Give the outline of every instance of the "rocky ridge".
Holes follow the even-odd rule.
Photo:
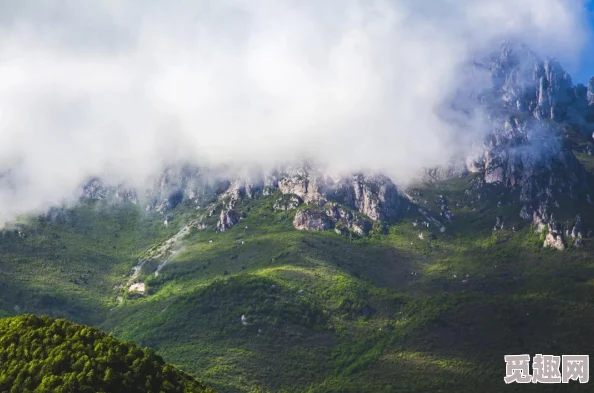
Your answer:
[[[166,215],[182,203],[197,209],[208,208],[208,216],[218,215],[215,231],[222,232],[238,224],[241,218],[237,208],[242,200],[265,197],[277,194],[273,209],[288,211],[297,209],[306,204],[309,209],[299,210],[294,222],[297,229],[319,230],[321,228],[331,229],[337,227],[350,229],[357,234],[364,234],[368,232],[372,222],[395,222],[408,203],[394,183],[386,176],[374,174],[355,174],[348,176],[331,177],[310,165],[305,165],[287,167],[256,176],[230,176],[226,179],[215,171],[187,166],[167,170],[158,180],[152,189],[147,190],[143,199],[136,198],[134,193],[125,193],[118,188],[106,186],[98,178],[91,179],[83,188],[81,200],[93,200],[111,198],[118,199],[122,202],[132,200],[136,203],[141,199],[146,205],[146,210]]]

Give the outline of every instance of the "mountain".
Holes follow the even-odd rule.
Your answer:
[[[504,386],[504,354],[589,354],[594,348],[590,332],[594,316],[592,265],[594,214],[592,207],[594,163],[592,156],[592,88],[574,84],[555,60],[543,60],[523,45],[506,42],[497,52],[475,59],[472,68],[491,77],[492,87],[472,94],[473,104],[487,114],[490,126],[482,144],[470,155],[446,168],[430,168],[420,182],[403,188],[384,175],[375,173],[332,174],[313,163],[280,166],[273,170],[238,171],[182,165],[169,167],[148,190],[135,190],[94,177],[82,187],[80,203],[72,208],[55,208],[40,217],[25,217],[5,228],[0,237],[0,314],[41,313],[89,324],[124,339],[154,348],[164,359],[201,378],[220,392],[402,392],[499,390],[559,391],[557,385]]]
[[[151,350],[143,349],[133,344],[121,342],[95,329],[61,320],[24,315],[0,320],[0,392],[74,392],[78,393],[91,392],[187,392],[204,393],[213,392],[182,372],[167,364]]]
[[[461,158],[464,164],[445,168],[427,169],[427,182],[468,175],[474,179],[472,192],[479,196],[484,185],[503,185],[497,204],[523,203],[518,215],[534,224],[546,226],[555,238],[550,243],[560,247],[568,242],[567,235],[581,219],[580,212],[567,217],[568,206],[590,206],[594,195],[592,174],[588,171],[593,147],[591,137],[594,133],[594,84],[573,86],[570,76],[555,59],[543,60],[523,44],[506,41],[498,51],[473,61],[472,68],[489,74],[492,84],[487,90],[465,92],[476,99],[472,102],[488,114],[490,128],[481,146],[470,156]],[[330,176],[321,168],[305,163],[301,165],[285,166],[267,172],[252,170],[250,175],[241,175],[226,168],[202,168],[185,165],[169,168],[140,199],[145,202],[147,211],[155,211],[164,214],[181,204],[197,208],[208,207],[208,216],[217,215],[216,231],[224,231],[239,223],[241,218],[236,208],[238,201],[269,196],[279,190],[276,206],[281,209],[296,209],[305,203],[309,208],[298,211],[294,219],[296,229],[333,230],[348,235],[365,236],[372,228],[395,222],[405,209],[409,209],[410,196],[381,174],[355,173],[350,175]],[[105,187],[99,179],[92,179],[83,188],[82,200],[111,199],[139,202],[133,191],[117,187]],[[447,206],[442,206],[441,221],[435,225],[442,231],[452,215]],[[555,215],[564,219],[564,224],[552,219]],[[201,229],[203,222],[194,221]]]

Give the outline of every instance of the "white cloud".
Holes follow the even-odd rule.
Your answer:
[[[88,176],[99,173],[115,181],[144,178],[171,160],[183,158],[199,163],[243,163],[267,165],[307,156],[346,170],[381,169],[399,181],[408,181],[422,167],[442,164],[485,132],[478,116],[463,130],[438,117],[435,110],[465,77],[458,70],[473,52],[497,45],[501,39],[518,37],[538,50],[573,62],[586,34],[581,1],[545,0],[390,0],[266,1],[216,0],[164,2],[158,1],[8,1],[0,4],[0,172],[11,168],[12,188],[0,181],[0,221],[72,198],[75,188]]]

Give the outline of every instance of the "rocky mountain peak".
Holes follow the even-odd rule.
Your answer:
[[[480,173],[486,184],[501,184],[514,191],[519,201],[547,201],[553,204],[562,195],[574,199],[585,198],[590,191],[586,172],[573,153],[564,136],[570,128],[585,138],[592,134],[592,107],[588,105],[588,89],[582,85],[574,86],[571,77],[555,59],[542,59],[525,45],[507,41],[497,50],[477,65],[490,73],[493,87],[479,97],[490,117],[491,127],[485,138],[481,152],[469,161],[468,170]]]
[[[494,94],[496,99],[501,101],[504,107],[530,113],[540,120],[553,120],[559,122],[567,120],[578,121],[583,115],[583,111],[587,105],[586,97],[583,93],[583,86],[574,87],[571,77],[562,67],[556,59],[542,59],[525,45],[520,43],[505,42],[501,47],[499,52],[495,52],[482,64],[483,68],[489,70],[492,76],[493,90],[488,94]]]

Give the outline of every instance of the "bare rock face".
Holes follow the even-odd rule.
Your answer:
[[[548,232],[546,236],[544,242],[543,247],[550,247],[554,248],[558,250],[563,250],[565,249],[565,245],[562,237],[561,234],[556,233],[552,232]]]
[[[292,177],[293,176],[282,178],[278,183],[278,188],[282,194],[291,194],[299,196],[302,199],[309,202],[315,199],[319,199],[320,194],[310,189],[309,179],[306,177],[298,176]]]
[[[383,221],[392,222],[397,219],[405,203],[406,202],[390,179],[381,175],[369,175],[357,174],[348,179],[343,179],[338,182],[330,194],[328,199],[334,200],[360,212],[375,221]]]
[[[397,219],[401,200],[398,192],[394,184],[386,177],[377,175],[369,177],[361,175],[356,175],[353,179],[353,187],[355,190],[355,201],[354,205],[358,208],[358,210],[372,219],[379,221],[393,221]]]
[[[220,214],[219,219],[217,222],[216,227],[217,231],[222,232],[232,227],[238,223],[239,219],[235,211],[231,209],[223,209]]]
[[[293,221],[294,227],[298,230],[315,230],[320,231],[333,228],[334,224],[332,220],[327,216],[325,212],[312,209],[304,209],[297,212]]]
[[[295,168],[289,168],[279,177],[278,184],[278,188],[282,194],[293,194],[298,196],[307,203],[324,201],[329,185],[330,180],[318,171],[310,167],[299,167]]]

